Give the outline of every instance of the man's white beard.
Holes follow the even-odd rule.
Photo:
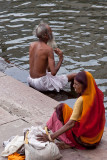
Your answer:
[[[54,36],[53,37],[51,41],[50,39],[47,43],[50,47],[54,49],[57,48],[57,44],[56,44]]]

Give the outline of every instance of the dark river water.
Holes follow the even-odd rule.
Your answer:
[[[0,69],[4,72],[8,67],[9,69],[9,64],[13,64],[18,67],[29,73],[29,46],[31,42],[37,40],[32,34],[33,28],[37,25],[42,21],[48,23],[51,27],[55,36],[56,41],[59,47],[64,53],[64,58],[63,63],[58,73],[59,74],[68,74],[72,72],[78,72],[84,70],[91,72],[94,77],[99,88],[103,91],[104,95],[104,102],[107,113],[107,1],[105,0],[86,0],[51,0],[25,0],[0,0],[0,56],[6,61],[5,67]],[[71,96],[69,93],[69,85],[62,94],[63,95],[61,98],[61,93],[57,95],[56,100],[64,100],[68,103]],[[53,98],[55,98],[56,93],[48,93]],[[17,76],[17,72],[13,71],[13,77]],[[56,55],[55,56],[56,63],[58,59]],[[21,74],[19,70],[18,72],[19,78]],[[23,82],[23,75],[21,80]]]

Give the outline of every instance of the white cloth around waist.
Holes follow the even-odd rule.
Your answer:
[[[58,92],[62,89],[63,89],[64,86],[68,83],[68,79],[67,75],[58,75],[54,76],[49,72],[47,72],[45,76],[38,78],[36,78],[34,79],[29,76],[28,79],[28,84],[32,87],[40,91],[51,91],[56,90]]]

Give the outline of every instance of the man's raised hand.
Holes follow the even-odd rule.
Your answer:
[[[54,49],[54,52],[60,57],[58,58],[63,58],[63,53],[59,48],[55,48],[57,49]]]

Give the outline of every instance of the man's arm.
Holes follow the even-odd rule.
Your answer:
[[[50,69],[52,75],[55,76],[59,69],[62,63],[63,59],[63,54],[61,50],[57,48],[57,49],[54,50],[57,55],[59,56],[59,60],[56,66],[55,67],[55,62],[54,57],[53,50],[51,49],[48,56],[48,65]]]

